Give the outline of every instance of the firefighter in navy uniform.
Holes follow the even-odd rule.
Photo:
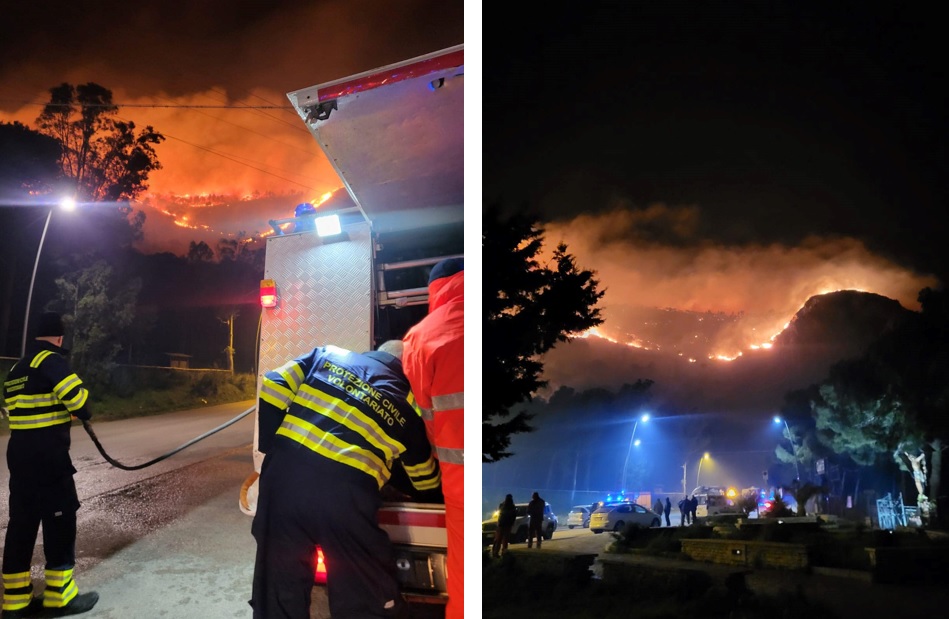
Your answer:
[[[380,490],[391,476],[394,460],[399,459],[416,490],[423,492],[438,490],[441,474],[426,435],[424,423],[401,367],[402,342],[389,340],[376,351],[357,353],[332,346],[321,347],[264,375],[260,390],[258,413],[258,449],[266,454],[261,466],[257,507],[251,530],[257,545],[251,605],[255,619],[308,619],[315,568],[315,545],[321,545],[326,562],[329,605],[333,619],[406,616],[407,606],[399,591],[391,542],[376,520],[382,500]]]
[[[35,340],[26,348],[25,355],[11,369],[3,385],[3,395],[9,418],[10,436],[7,452],[7,462],[10,474],[9,519],[2,562],[3,600],[2,618],[29,617],[42,613],[42,617],[59,617],[83,613],[92,609],[100,596],[95,592],[79,593],[73,578],[77,524],[76,513],[80,505],[73,476],[76,472],[69,455],[71,417],[88,420],[91,415],[87,405],[88,393],[81,380],[70,368],[63,347],[64,325],[58,313],[44,313],[38,321]],[[45,557],[45,588],[42,597],[34,597],[30,570],[35,543],[41,522]]]

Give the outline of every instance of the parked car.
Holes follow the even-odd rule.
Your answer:
[[[517,503],[516,508],[516,519],[512,528],[512,532],[509,543],[522,543],[527,541],[529,519],[527,513],[527,503]],[[558,520],[549,503],[545,502],[544,515],[544,521],[542,529],[542,538],[550,541],[558,525]],[[482,522],[482,530],[483,544],[488,545],[493,544],[495,532],[497,528],[498,513],[496,509],[490,518]]]
[[[584,506],[574,506],[568,514],[567,523],[568,529],[572,529],[576,527],[589,528],[590,522],[591,510],[589,506]]]
[[[626,525],[630,523],[645,527],[656,527],[661,526],[661,519],[658,513],[637,503],[623,502],[606,504],[595,510],[591,516],[589,527],[596,535],[605,531],[621,531]]]

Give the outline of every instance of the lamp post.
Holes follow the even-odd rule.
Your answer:
[[[696,478],[696,487],[699,487],[699,480],[703,461],[710,459],[710,456],[708,452],[705,452],[702,458],[698,462]]]
[[[794,458],[794,462],[797,479],[800,480],[800,476],[796,446],[793,440],[792,435],[786,420],[776,415],[773,418],[774,423],[779,424],[783,423],[787,432],[787,436],[792,448],[792,454]]]
[[[649,414],[643,414],[635,423],[631,435],[629,445],[623,469],[621,490],[625,492],[626,488],[627,475],[627,471],[631,450],[634,444],[634,442],[635,436],[639,421],[648,422],[649,418]]]
[[[28,333],[28,324],[31,305],[32,295],[40,257],[51,218],[54,209],[51,207],[47,215],[35,258],[30,284],[27,297],[21,347],[21,357],[25,356],[25,352]],[[70,198],[65,198],[60,202],[60,206],[66,210],[73,210],[75,207],[75,201]]]

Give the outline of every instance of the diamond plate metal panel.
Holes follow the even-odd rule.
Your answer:
[[[264,278],[275,280],[278,297],[277,307],[262,312],[258,378],[267,372],[319,346],[329,344],[359,352],[371,349],[373,284],[372,239],[368,226],[359,225],[346,228],[350,240],[323,245],[315,234],[300,234],[269,238],[267,242]]]

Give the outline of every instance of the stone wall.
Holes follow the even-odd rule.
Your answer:
[[[732,540],[712,540],[682,539],[681,544],[681,552],[694,560],[736,566],[754,568],[801,569],[806,569],[809,564],[806,545],[797,544]]]

